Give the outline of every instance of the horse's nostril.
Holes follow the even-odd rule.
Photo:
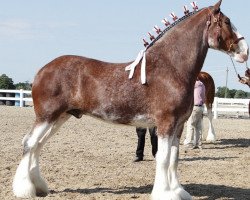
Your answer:
[[[248,54],[244,54],[243,57],[243,58],[246,62],[248,59]]]

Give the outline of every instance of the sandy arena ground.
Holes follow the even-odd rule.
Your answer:
[[[64,200],[68,199],[77,200],[113,200],[136,199],[150,199],[150,195],[154,181],[155,167],[155,162],[151,154],[151,149],[148,134],[145,149],[145,161],[138,163],[132,163],[137,143],[137,138],[134,127],[108,124],[88,117],[84,117],[79,120],[72,117],[60,130],[45,146],[42,152],[40,161],[41,171],[48,184],[51,193],[46,198],[36,198],[34,199],[55,200]],[[208,199],[206,200],[223,199],[245,200],[250,199],[250,119],[224,119],[213,120],[218,140],[215,144],[209,144],[205,143],[203,150],[191,150],[185,153],[182,144],[180,147],[180,160],[178,170],[180,181],[185,189],[192,195],[194,200],[199,199]],[[13,177],[17,166],[21,158],[22,152],[21,141],[23,137],[31,128],[34,118],[33,108],[23,108],[0,106],[0,200],[6,200],[16,199],[13,195],[11,186]],[[207,118],[204,119],[204,129],[206,133],[208,128]]]

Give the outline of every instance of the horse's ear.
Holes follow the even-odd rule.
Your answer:
[[[222,2],[222,0],[218,0],[220,1],[216,3],[213,8],[214,12],[219,12],[220,11],[220,7]]]

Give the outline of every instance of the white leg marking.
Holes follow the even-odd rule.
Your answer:
[[[45,181],[41,176],[40,174],[39,163],[39,158],[40,150],[39,152],[35,151],[37,152],[32,153],[31,161],[30,174],[31,180],[34,185],[36,192],[36,196],[46,196],[49,192],[48,187]]]
[[[44,145],[48,140],[51,137],[55,134],[62,125],[65,122],[69,119],[71,115],[67,115],[69,114],[61,116],[54,124],[53,127],[50,128],[41,140],[40,140],[36,149],[32,154],[31,161],[30,173],[32,182],[34,183],[36,190],[36,194],[39,196],[46,196],[49,192],[48,187],[45,181],[41,175],[40,173],[39,164],[39,158],[41,150]]]
[[[170,187],[168,177],[168,169],[170,157],[172,138],[172,136],[168,136],[164,138],[158,136],[158,150],[156,156],[156,172],[154,185],[153,190],[151,195],[153,200],[161,200],[166,199],[171,197],[172,195],[170,191]]]
[[[207,110],[208,117],[209,121],[209,127],[208,134],[206,140],[206,141],[211,142],[212,142],[212,143],[216,141],[216,137],[214,129],[212,122],[213,117],[212,113],[212,109],[211,108]]]
[[[172,191],[173,191],[175,195],[173,199],[177,199],[188,200],[192,199],[192,198],[189,193],[185,191],[179,182],[177,173],[177,169],[179,156],[179,140],[175,135],[174,137],[171,149],[171,153],[169,169],[169,175],[170,187]]]
[[[189,200],[193,198],[183,189],[178,180],[177,171],[178,160],[179,152],[179,139],[176,138],[176,136],[168,136],[164,138],[158,137],[158,151],[156,157],[156,172],[154,185],[151,197],[154,200]]]
[[[13,192],[16,197],[25,198],[31,198],[36,196],[36,191],[34,186],[30,178],[29,173],[29,169],[30,155],[29,153],[23,157],[16,171],[15,177],[14,178],[12,188],[13,186]]]
[[[25,198],[35,197],[36,195],[36,190],[34,185],[31,179],[30,174],[31,157],[32,153],[35,149],[37,146],[38,141],[41,139],[46,132],[51,126],[51,125],[45,122],[44,123],[37,125],[33,130],[31,135],[30,133],[30,137],[27,141],[27,144],[25,144],[25,151],[27,147],[29,149],[28,150],[24,155],[17,169],[13,182],[13,189],[14,195],[18,197]]]

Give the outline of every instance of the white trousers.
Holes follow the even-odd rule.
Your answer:
[[[204,108],[203,106],[199,107],[200,106],[194,106],[193,109],[192,113],[187,122],[187,131],[186,138],[184,142],[184,145],[188,145],[196,147],[201,146],[202,136],[202,132],[203,114]]]

